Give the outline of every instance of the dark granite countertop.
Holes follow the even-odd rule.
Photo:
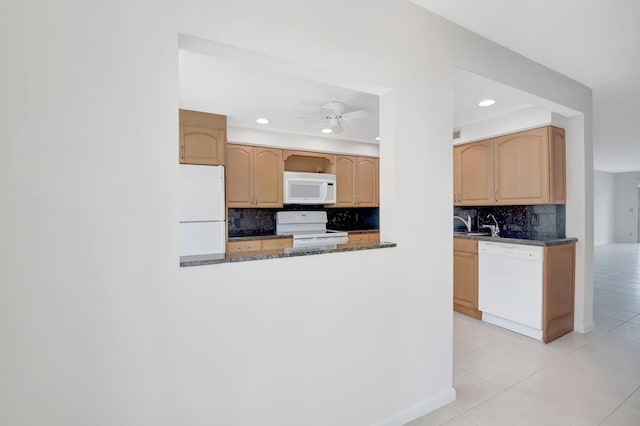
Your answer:
[[[189,256],[184,256],[180,258],[180,266],[184,267],[217,264],[222,263],[230,263],[246,261],[270,259],[311,255],[339,252],[366,250],[396,247],[396,243],[380,242],[366,242],[362,243],[350,243],[338,245],[333,245],[310,248],[293,248],[266,250],[221,254]]]
[[[573,242],[577,242],[578,238],[548,238],[526,239],[496,237],[492,237],[488,235],[468,235],[464,233],[454,233],[453,237],[458,238],[469,239],[483,241],[488,241],[505,243],[526,245],[543,246],[548,246],[568,244]]]
[[[292,236],[290,235],[276,235],[273,234],[269,235],[259,235],[249,236],[229,237],[228,240],[230,242],[247,241],[258,240],[272,239],[289,238]],[[379,229],[369,229],[365,230],[353,230],[343,231],[351,234],[370,233],[375,232],[379,232]]]

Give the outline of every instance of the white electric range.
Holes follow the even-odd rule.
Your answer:
[[[281,211],[276,213],[276,235],[291,235],[293,238],[293,249],[322,248],[328,246],[334,246],[338,244],[344,244],[348,242],[348,232],[331,230],[326,229],[327,219],[327,215],[326,211]]]

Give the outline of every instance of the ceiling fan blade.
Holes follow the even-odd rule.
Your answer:
[[[358,111],[353,111],[345,113],[340,118],[346,121],[357,119],[362,119],[368,117],[368,115],[367,111],[363,110],[356,110]]]

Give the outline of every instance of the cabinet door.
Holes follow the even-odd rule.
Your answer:
[[[376,202],[375,206],[379,208],[380,202],[380,163],[379,159],[376,159],[376,169],[375,174],[376,172],[375,178],[376,190],[375,188],[376,198]]]
[[[257,147],[253,147],[253,184],[256,207],[283,207],[283,167],[282,150]]]
[[[253,187],[253,148],[249,146],[237,145],[228,145],[227,150],[226,184],[227,188],[227,207],[253,207],[254,196]]]
[[[337,185],[336,200],[335,207],[350,207],[355,206],[356,186],[356,157],[352,156],[343,156],[337,155],[336,158],[335,170],[337,178],[336,187]]]
[[[531,130],[503,136],[496,139],[495,146],[495,189],[497,197],[497,204],[504,205],[516,205],[543,204],[549,202],[549,173],[548,128],[539,128]]]
[[[543,339],[545,343],[573,330],[575,287],[575,243],[565,245],[547,246],[544,250],[544,275],[543,298]]]
[[[453,294],[454,310],[461,313],[472,316],[476,318],[481,318],[481,313],[477,310],[478,304],[478,258],[477,254],[458,251],[454,251],[454,277]]]
[[[549,203],[554,204],[566,204],[566,171],[565,167],[566,161],[565,134],[564,129],[549,126],[549,166],[550,170],[549,181],[550,188],[549,199]]]
[[[356,205],[360,207],[374,207],[378,205],[377,200],[377,191],[376,172],[378,159],[365,157],[357,157],[357,171],[356,175],[357,179]]]
[[[458,182],[459,188],[457,205],[469,205],[478,206],[495,204],[494,183],[494,165],[493,140],[482,141],[464,145],[456,146],[458,162],[457,168],[459,172]]]
[[[180,153],[179,162],[183,164],[216,165],[225,165],[226,133],[226,117],[224,116],[194,111],[179,110],[180,132],[179,145]]]
[[[459,163],[460,151],[462,147],[460,146],[455,146],[453,150],[453,197],[454,205],[459,205],[460,181],[460,175],[461,169]]]

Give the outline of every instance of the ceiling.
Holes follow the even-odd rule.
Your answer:
[[[594,103],[594,169],[612,172],[640,171],[640,107],[637,99],[640,93],[640,0],[617,0],[613,1],[591,0],[541,0],[533,1],[493,0],[471,1],[465,0],[411,0],[430,11],[592,88]]]
[[[379,96],[342,88],[294,76],[278,71],[273,71],[267,66],[260,66],[254,63],[249,67],[246,62],[184,50],[179,50],[179,95],[181,108],[190,109],[226,115],[229,126],[307,135],[335,139],[355,141],[377,144],[376,138],[379,134]],[[367,118],[343,122],[343,133],[326,135],[319,132],[323,127],[319,118],[323,116],[321,106],[325,102],[334,100],[344,102],[347,106],[346,111],[365,110],[368,114]],[[256,118],[266,118],[270,120],[269,124],[263,125],[256,123]]]
[[[467,125],[517,111],[523,110],[534,106],[535,102],[530,96],[513,88],[464,70],[456,69],[454,76],[454,115],[453,119],[454,131]],[[494,105],[487,107],[479,107],[477,103],[486,99],[492,99],[496,101]]]
[[[454,130],[459,130],[465,126],[519,111],[527,110],[546,111],[551,112],[563,117],[572,117],[580,114],[579,112],[567,107],[485,77],[462,69],[456,68],[454,72],[454,103],[453,120]],[[495,104],[487,107],[479,107],[479,102],[487,99],[495,100]]]

